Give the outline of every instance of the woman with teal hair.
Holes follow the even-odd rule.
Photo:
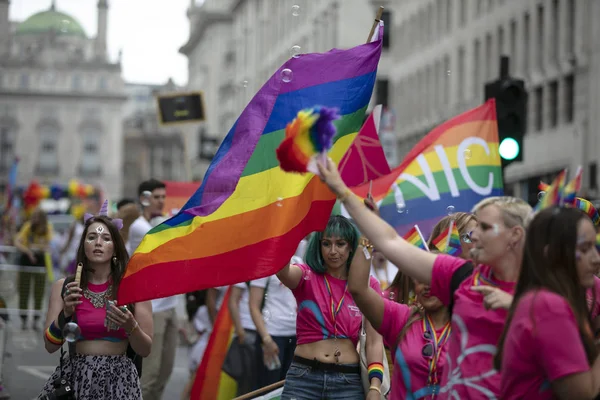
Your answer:
[[[307,264],[288,264],[277,275],[281,282],[292,290],[298,305],[296,326],[297,342],[293,361],[287,373],[282,399],[365,399],[365,394],[361,380],[360,359],[357,349],[362,320],[362,316],[349,291],[347,282],[350,265],[358,247],[359,233],[349,220],[342,216],[332,216],[323,232],[314,232],[310,238],[304,259]],[[382,337],[366,322],[367,341],[366,345],[367,363],[381,365],[383,357]],[[379,399],[382,375],[376,367],[369,376],[371,387],[367,394],[367,399]],[[370,284],[376,292],[381,292],[377,279],[370,277]]]

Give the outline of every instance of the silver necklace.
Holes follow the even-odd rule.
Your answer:
[[[93,307],[97,308],[101,308],[105,306],[106,299],[111,297],[112,292],[112,288],[110,285],[107,289],[101,292],[94,292],[90,291],[87,287],[83,290],[83,294],[85,298],[89,300]]]

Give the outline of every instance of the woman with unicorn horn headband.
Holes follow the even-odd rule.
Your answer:
[[[360,199],[352,194],[342,180],[334,162],[330,160],[318,165],[321,178],[337,196],[365,236],[402,272],[419,282],[430,285],[430,294],[439,298],[444,305],[451,308],[453,313],[451,329],[454,338],[448,342],[447,361],[451,368],[445,368],[441,381],[439,399],[459,398],[464,399],[473,399],[477,398],[498,399],[500,391],[500,374],[493,368],[493,357],[498,339],[502,333],[507,313],[503,308],[495,309],[490,305],[497,304],[487,296],[496,296],[497,291],[488,288],[498,288],[512,295],[518,276],[522,259],[526,225],[533,209],[523,200],[511,197],[493,197],[485,199],[473,208],[479,223],[470,236],[475,248],[470,252],[477,265],[468,260],[444,254],[434,254],[420,249],[404,240],[391,226],[370,211]]]
[[[78,269],[76,276],[56,281],[52,287],[47,315],[45,337],[45,348],[50,354],[62,348],[65,341],[74,342],[76,354],[62,360],[61,364],[47,381],[40,395],[49,395],[55,391],[54,383],[62,377],[71,381],[75,396],[79,400],[90,399],[142,399],[139,377],[140,357],[146,357],[151,351],[153,328],[151,305],[149,301],[128,305],[118,305],[115,299],[129,258],[122,238],[119,232],[123,221],[107,217],[108,202],[105,201],[98,215],[86,214],[83,234],[80,239],[77,255]]]

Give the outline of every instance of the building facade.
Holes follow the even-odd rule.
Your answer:
[[[66,183],[73,178],[102,187],[112,199],[122,194],[123,147],[122,132],[122,108],[126,99],[119,60],[110,61],[107,54],[108,7],[106,0],[98,0],[98,29],[96,37],[90,37],[74,18],[56,9],[54,3],[49,9],[35,14],[22,22],[9,21],[9,0],[0,0],[0,180],[6,179],[7,172],[15,157],[20,158],[18,184],[25,185],[34,178],[43,183]]]
[[[183,89],[178,87],[170,80],[166,85],[125,84],[125,88],[128,98],[124,108],[123,130],[124,134],[124,152],[123,191],[125,197],[137,198],[137,188],[141,182],[150,178],[155,178],[161,180],[184,181],[190,179],[185,162],[187,156],[184,150],[184,142],[180,126],[160,126],[158,122],[156,96],[165,93],[179,92]]]
[[[192,0],[188,13],[191,28],[189,41],[179,50],[189,59],[189,74],[188,89],[204,91],[207,118],[205,122],[185,127],[191,154],[200,157],[194,168],[195,178],[201,178],[205,171],[215,150],[214,143],[220,143],[252,97],[268,79],[294,53],[324,52],[334,48],[349,48],[366,42],[379,4],[387,7],[392,1],[348,0],[297,0],[291,3],[275,0],[207,0],[199,6]],[[391,65],[388,51],[392,37],[386,32],[384,51],[380,64],[374,102],[381,103],[387,90],[380,82],[386,82]],[[383,20],[391,19],[391,12],[387,11]]]
[[[591,197],[598,197],[596,170],[600,157],[600,138],[597,132],[600,116],[600,26],[595,23],[594,16],[600,15],[600,2],[592,0],[407,0],[394,3],[395,18],[392,30],[392,51],[393,64],[390,74],[390,107],[395,110],[397,117],[396,133],[399,153],[403,156],[433,127],[451,117],[484,102],[484,84],[499,77],[499,55],[510,56],[510,75],[525,80],[529,95],[528,108],[528,129],[524,143],[524,161],[512,164],[505,169],[505,188],[511,193],[529,200],[536,196],[539,179],[547,179],[561,169],[568,168],[573,172],[578,165],[584,166],[584,191]]]

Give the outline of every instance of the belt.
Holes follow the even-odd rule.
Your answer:
[[[335,372],[348,373],[355,373],[360,374],[360,369],[359,365],[346,365],[330,363],[325,363],[321,362],[316,359],[310,360],[296,355],[293,357],[293,361],[303,365],[309,367],[314,370],[331,371]]]

